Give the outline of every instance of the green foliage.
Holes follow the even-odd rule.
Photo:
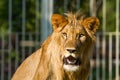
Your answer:
[[[29,32],[35,32],[35,25],[36,25],[35,23],[36,15],[39,19],[39,23],[40,21],[40,17],[41,19],[40,13],[41,15],[40,11],[36,13],[36,0],[27,0],[25,1],[26,5],[25,20],[26,25],[25,26],[26,31]],[[21,32],[22,30],[22,5],[23,7],[22,3],[22,0],[12,0],[12,32]],[[115,29],[116,23],[116,1],[111,0],[107,0],[106,3],[106,29],[108,32],[115,31],[116,27]],[[77,4],[77,0],[67,0],[67,1],[66,5],[65,2],[66,0],[54,0],[54,13],[58,13],[63,14],[64,12],[71,11],[78,11],[76,4]],[[10,0],[0,0],[0,32],[7,32],[9,28],[8,20],[9,16],[8,17],[9,13],[9,9],[8,4],[9,6],[8,1]],[[86,13],[86,17],[87,16],[91,15],[89,13],[90,6],[89,8],[89,2],[91,1],[87,0],[80,0],[80,9],[78,10],[81,10]],[[97,14],[101,21],[100,20],[101,24],[101,25],[102,27],[103,14],[102,4],[99,9]],[[39,1],[39,11],[41,7],[41,1]],[[100,31],[102,30],[102,28],[101,26]]]
[[[7,6],[8,1],[6,0],[2,1],[4,0],[0,0],[0,33],[1,31],[4,32],[8,31],[8,26],[7,28],[8,24],[8,15],[7,17],[8,13],[8,4]]]
[[[12,0],[12,32],[21,32],[22,30],[22,22],[23,16],[22,9],[23,3],[22,5],[22,0]],[[36,7],[35,2],[36,4],[35,0],[26,0],[25,3],[26,4],[25,11],[26,9],[25,16],[25,28],[27,32],[35,32],[35,22],[36,12],[35,5]],[[8,32],[9,26],[8,22],[9,18],[9,6],[8,8],[9,3],[8,5],[9,1],[8,3],[9,0],[0,0],[0,32]],[[40,21],[40,16],[38,17],[39,19]],[[40,14],[39,12],[36,14]],[[40,8],[40,5],[39,6]]]
[[[116,1],[108,0],[110,1],[107,0],[107,4],[106,11],[107,9],[106,14],[106,20],[107,26],[106,27],[108,32],[111,31],[115,31],[116,27],[115,29],[116,23]]]

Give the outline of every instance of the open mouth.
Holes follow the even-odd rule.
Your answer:
[[[68,65],[73,65],[77,66],[81,64],[81,62],[79,58],[76,58],[70,55],[71,56],[65,57],[63,59],[63,64]]]

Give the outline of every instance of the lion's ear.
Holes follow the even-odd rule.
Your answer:
[[[99,19],[95,17],[88,17],[90,18],[86,18],[83,22],[85,28],[88,29],[94,33],[92,34],[96,33],[97,28],[98,30],[99,24]]]
[[[64,16],[57,14],[53,14],[51,18],[52,25],[54,30],[57,30],[55,29],[60,30],[63,28],[65,27],[63,26],[66,26],[68,22],[66,18]]]

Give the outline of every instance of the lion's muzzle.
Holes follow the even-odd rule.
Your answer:
[[[64,56],[63,61],[63,66],[65,70],[70,71],[77,71],[78,70],[80,65],[81,65],[81,61],[80,58],[76,57],[78,58],[71,56],[73,55],[70,55],[67,57]]]

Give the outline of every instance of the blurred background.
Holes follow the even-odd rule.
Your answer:
[[[100,20],[100,27],[96,35],[97,36],[97,40],[94,51],[93,55],[91,58],[91,73],[89,79],[90,80],[120,80],[120,61],[119,63],[120,57],[120,14],[119,16],[120,10],[120,1],[118,0],[0,0],[0,80],[10,80],[13,74],[22,61],[28,56],[36,50],[40,48],[41,44],[52,31],[51,23],[50,22],[50,18],[53,13],[58,13],[63,15],[65,12],[70,11],[74,12],[80,10],[85,13],[86,16],[95,16],[99,18]]]

